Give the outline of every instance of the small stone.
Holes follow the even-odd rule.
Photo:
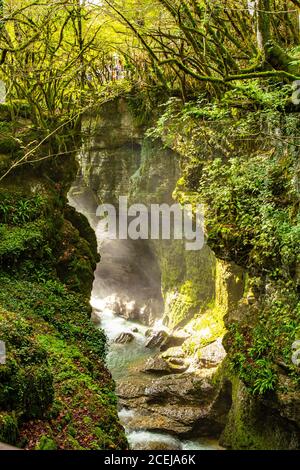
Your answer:
[[[175,357],[172,362],[171,360],[166,360],[160,356],[155,356],[148,359],[142,371],[148,373],[160,374],[164,375],[171,374],[179,374],[186,371],[188,367],[184,360],[176,358]]]
[[[188,368],[189,366],[183,359],[179,358],[169,358],[167,361],[172,373],[181,373],[185,372]]]
[[[132,333],[128,332],[123,332],[125,333],[122,333],[118,336],[115,338],[114,342],[120,344],[124,344],[132,342],[134,338],[134,335]]]

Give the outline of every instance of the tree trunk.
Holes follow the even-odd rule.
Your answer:
[[[271,38],[270,29],[270,0],[256,0],[256,5],[257,27],[257,42],[259,50],[266,56],[266,45]]]

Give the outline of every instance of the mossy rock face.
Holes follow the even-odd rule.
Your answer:
[[[154,133],[181,155],[182,175],[173,194],[182,202],[188,199],[205,204],[205,221],[208,244],[218,258],[235,267],[231,274],[217,264],[216,277],[226,280],[228,296],[223,290],[221,303],[227,304],[227,310],[224,320],[228,332],[223,341],[230,365],[230,373],[240,378],[251,397],[251,405],[260,407],[248,419],[252,429],[247,429],[247,415],[243,417],[243,428],[234,445],[255,448],[283,448],[280,439],[273,439],[259,429],[264,414],[267,425],[272,430],[272,416],[281,416],[274,424],[275,431],[288,448],[296,445],[288,443],[285,429],[291,429],[291,441],[294,435],[294,420],[290,413],[282,412],[282,402],[290,403],[290,407],[297,409],[299,392],[299,369],[292,361],[292,348],[300,333],[299,324],[299,257],[300,253],[299,182],[299,154],[296,144],[299,133],[299,117],[297,112],[283,113],[287,97],[282,89],[274,89],[266,83],[263,90],[260,82],[252,82],[252,102],[260,103],[259,111],[252,108],[250,112],[231,107],[232,98],[242,103],[249,96],[247,86],[226,93],[220,101],[214,101],[203,106],[196,103],[180,104],[172,112],[172,104],[159,121]],[[281,146],[274,137],[279,130],[283,138]],[[282,369],[286,375],[288,385],[281,385]],[[242,444],[243,434],[250,435],[248,444]],[[239,429],[237,425],[229,432],[239,434]],[[249,411],[250,406],[245,400],[245,409]],[[278,401],[279,393],[283,397]],[[259,439],[260,432],[264,438]]]
[[[9,105],[10,104],[4,103],[0,103],[0,123],[3,122],[7,121],[11,121],[11,109]]]
[[[78,212],[72,207],[68,205],[64,212],[65,218],[71,222],[73,226],[78,230],[80,237],[87,241],[89,244],[91,252],[95,257],[95,261],[98,262],[99,260],[99,256],[94,254],[98,253],[97,252],[97,243],[96,236],[94,231],[91,227],[86,217]]]
[[[67,286],[73,290],[81,292],[88,298],[90,294],[94,277],[94,272],[98,259],[97,252],[93,252],[90,245],[86,239],[81,237],[78,231],[69,221],[65,220],[61,232],[61,238],[62,242],[59,251],[57,252],[58,262],[56,266],[57,272],[59,277]]]
[[[7,154],[12,154],[12,153],[17,151],[20,147],[19,143],[13,138],[11,137],[5,137],[5,136],[0,139],[0,153]]]
[[[129,148],[132,147],[133,140],[139,139],[142,135],[142,131],[136,124],[133,117],[129,111],[126,101],[121,97],[105,103],[97,110],[97,114],[93,116],[94,120],[93,124],[95,129],[97,130],[97,135],[95,132],[95,142],[98,148],[107,149],[112,149],[125,148],[127,144]]]
[[[67,192],[75,176],[77,167],[74,157],[71,153],[65,157],[60,157],[17,168],[0,183],[0,339],[6,343],[6,363],[0,365],[0,440],[28,449],[124,449],[128,447],[124,431],[118,420],[116,398],[113,381],[105,365],[106,347],[106,337],[103,331],[95,328],[90,319],[91,309],[89,302],[94,270],[98,261],[95,237],[84,218],[74,213],[70,215],[71,223],[67,216]],[[28,123],[25,144],[43,136]],[[43,155],[58,151],[58,140],[54,139],[50,148],[40,149]],[[18,107],[18,113],[27,116],[27,109]],[[11,161],[5,156],[4,166]],[[9,121],[4,124],[9,132]]]
[[[165,303],[164,323],[171,328],[182,326],[191,320],[195,314],[198,314],[203,306],[213,301],[215,294],[215,267],[216,261],[212,252],[207,246],[198,251],[187,251],[184,240],[175,240],[171,235],[171,240],[153,240],[151,244],[157,258],[160,267],[162,292]],[[130,179],[130,202],[137,202],[142,201],[147,204],[161,204],[166,203],[171,205],[177,202],[177,197],[174,191],[181,172],[179,159],[179,155],[169,148],[163,148],[161,140],[154,141],[146,137],[142,142],[140,167]]]
[[[47,228],[46,224],[38,223],[29,223],[24,225],[24,227],[10,227],[3,225],[0,228],[0,235],[1,239],[0,244],[0,263],[12,265],[18,262],[23,257],[25,252],[29,255],[41,256],[44,250],[45,234]]]
[[[126,448],[127,444],[124,431],[118,420],[114,385],[104,362],[106,347],[106,339],[102,331],[95,328],[89,319],[90,309],[82,296],[67,291],[65,287],[56,281],[42,286],[26,281],[17,281],[1,276],[0,281],[1,286],[0,304],[4,304],[12,309],[20,309],[20,313],[9,313],[5,311],[0,315],[1,339],[7,343],[7,361],[0,369],[0,408],[17,412],[19,431],[18,439],[29,448],[49,445],[49,441],[40,443],[40,433],[44,432],[61,449],[83,449]]]
[[[279,411],[275,409],[270,413],[268,407],[268,403],[264,400],[258,400],[249,394],[241,381],[236,378],[233,382],[233,404],[228,417],[228,422],[221,438],[221,444],[228,448],[239,450],[299,450],[300,446],[299,437],[299,429],[295,423],[287,425],[285,418],[281,416]]]
[[[89,297],[94,277],[94,270],[99,259],[96,240],[93,232],[84,216],[76,215],[71,208],[67,210],[75,224],[79,227],[79,231],[67,220],[63,218],[63,208],[66,201],[63,196],[58,194],[44,184],[40,184],[32,177],[31,185],[27,183],[23,190],[19,189],[18,184],[14,185],[9,184],[0,188],[0,241],[0,264],[6,269],[17,269],[25,274],[31,262],[33,271],[37,269],[38,264],[46,266],[52,270],[56,269],[58,277],[73,290],[80,291]],[[32,276],[32,272],[26,274]]]
[[[54,394],[52,373],[47,365],[47,355],[45,350],[39,346],[32,337],[33,329],[28,322],[18,315],[5,312],[0,312],[0,339],[5,342],[6,348],[6,363],[1,366],[0,373],[1,382],[0,387],[0,408],[8,411],[12,409],[27,417],[42,417],[46,411],[51,406]]]

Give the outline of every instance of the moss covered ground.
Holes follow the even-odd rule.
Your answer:
[[[93,274],[98,258],[95,237],[86,219],[67,206],[66,193],[76,171],[75,159],[73,155],[63,159],[55,159],[18,168],[0,183],[0,339],[6,344],[6,363],[0,365],[0,441],[28,449],[123,449],[128,447],[124,431],[118,420],[114,383],[105,365],[106,347],[106,338],[102,330],[95,328],[90,319],[91,311],[89,300],[93,279]],[[1,123],[0,144],[1,162],[5,171],[18,154],[8,136],[14,136],[8,110],[3,105],[0,110]],[[32,128],[27,128],[28,133],[32,134]]]

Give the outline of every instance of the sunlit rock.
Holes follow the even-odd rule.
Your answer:
[[[226,352],[222,344],[222,340],[220,337],[218,340],[201,349],[198,353],[198,363],[200,367],[215,367],[221,363],[226,356]]]

